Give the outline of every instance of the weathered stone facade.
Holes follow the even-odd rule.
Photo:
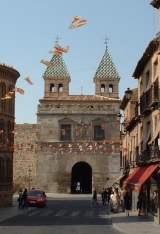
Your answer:
[[[80,184],[80,193],[91,193],[94,187],[99,191],[104,187],[111,187],[114,181],[119,175],[120,162],[119,151],[119,123],[116,119],[119,109],[120,101],[118,95],[118,90],[119,76],[108,50],[106,50],[94,78],[95,86],[95,95],[69,95],[69,88],[70,76],[61,56],[54,55],[50,61],[55,65],[51,68],[47,68],[44,74],[45,85],[44,98],[39,100],[37,115],[37,147],[36,170],[36,188],[43,189],[47,192],[72,193],[76,192],[74,187],[76,183]]]
[[[36,136],[36,124],[16,124],[15,127],[14,148],[13,169],[13,182],[19,186],[23,188],[27,187],[28,188],[33,188],[35,187],[36,167],[36,153],[37,149],[36,142],[37,137]]]
[[[11,206],[12,204],[13,186],[13,165],[14,135],[13,133],[14,127],[15,116],[14,118],[15,111],[15,95],[14,91],[16,82],[20,75],[18,71],[13,68],[13,67],[6,65],[3,63],[4,64],[0,64],[0,206]]]

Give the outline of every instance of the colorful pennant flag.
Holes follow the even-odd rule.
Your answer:
[[[45,60],[41,60],[40,62],[44,64],[50,68],[54,67],[53,66],[53,63]]]
[[[57,44],[54,46],[56,50],[67,53],[69,50],[69,46],[67,46],[64,48],[63,48]]]
[[[24,79],[31,85],[34,83],[29,79],[31,78],[27,77]]]

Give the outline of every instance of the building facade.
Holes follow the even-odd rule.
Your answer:
[[[54,65],[50,69],[48,66],[43,76],[45,84],[44,91],[44,98],[39,100],[37,115],[37,147],[36,170],[36,188],[43,189],[47,192],[64,193],[91,193],[95,187],[99,192],[103,187],[111,187],[114,181],[119,174],[119,122],[117,122],[116,117],[119,112],[119,103],[120,105],[118,85],[120,77],[114,64],[108,49],[106,49],[98,68],[94,77],[95,89],[95,95],[69,95],[69,84],[71,80],[70,76],[62,56],[57,55],[53,55],[51,61]]]
[[[19,72],[12,67],[4,64],[0,64],[0,206],[11,206],[12,204],[13,188],[13,162],[14,140],[14,133],[15,109],[15,94],[12,90],[16,88],[15,87],[16,82],[20,75]]]
[[[131,99],[124,104],[124,97],[121,103],[120,107],[124,112],[124,120],[129,116],[129,120],[125,126],[125,133],[122,142],[122,166],[124,169],[128,169],[128,177],[123,183],[123,188],[127,189],[131,192],[132,200],[132,208],[136,210],[136,206],[137,196],[140,194],[143,200],[142,207],[142,213],[149,216],[155,220],[155,222],[160,223],[160,151],[160,72],[159,67],[160,61],[159,48],[159,37],[155,37],[149,44],[138,63],[133,74],[133,77],[138,80],[138,88],[137,99],[133,89]],[[134,104],[134,106],[130,105]]]

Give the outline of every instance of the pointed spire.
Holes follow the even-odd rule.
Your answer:
[[[53,56],[50,62],[54,63],[53,64],[53,67],[49,68],[48,66],[46,70],[47,71],[45,71],[43,76],[58,77],[70,77],[70,75],[65,64],[63,59],[62,56],[56,55],[57,54],[53,55]]]
[[[106,45],[106,49],[101,61],[97,70],[95,74],[94,79],[97,78],[120,78],[119,74],[115,66],[111,56],[107,48],[107,47]]]

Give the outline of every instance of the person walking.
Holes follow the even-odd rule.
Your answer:
[[[19,194],[18,201],[19,205],[19,209],[22,209],[23,208],[22,205],[23,198],[22,200],[23,194],[23,189],[20,187],[18,194]]]
[[[103,190],[101,192],[102,204],[103,206],[104,204],[104,187]]]
[[[125,211],[124,206],[124,197],[125,191],[122,187],[119,194],[120,196],[120,200],[122,211],[123,213]]]
[[[137,202],[137,206],[138,216],[143,216],[141,215],[142,203],[142,198],[140,193],[138,196]]]
[[[22,198],[23,200],[23,209],[26,209],[24,208],[28,209],[28,192],[27,188],[25,188],[23,194]]]
[[[108,206],[110,203],[110,196],[112,191],[111,188],[106,189],[108,190]]]
[[[103,193],[104,202],[103,205],[107,206],[105,205],[109,203],[107,201],[108,197],[108,193],[106,189],[105,189]]]
[[[98,207],[97,194],[96,188],[93,192],[92,203],[90,207],[93,207],[94,203],[96,203]]]
[[[126,212],[126,216],[129,216],[130,204],[130,196],[128,192],[126,192],[124,196],[124,207]]]

